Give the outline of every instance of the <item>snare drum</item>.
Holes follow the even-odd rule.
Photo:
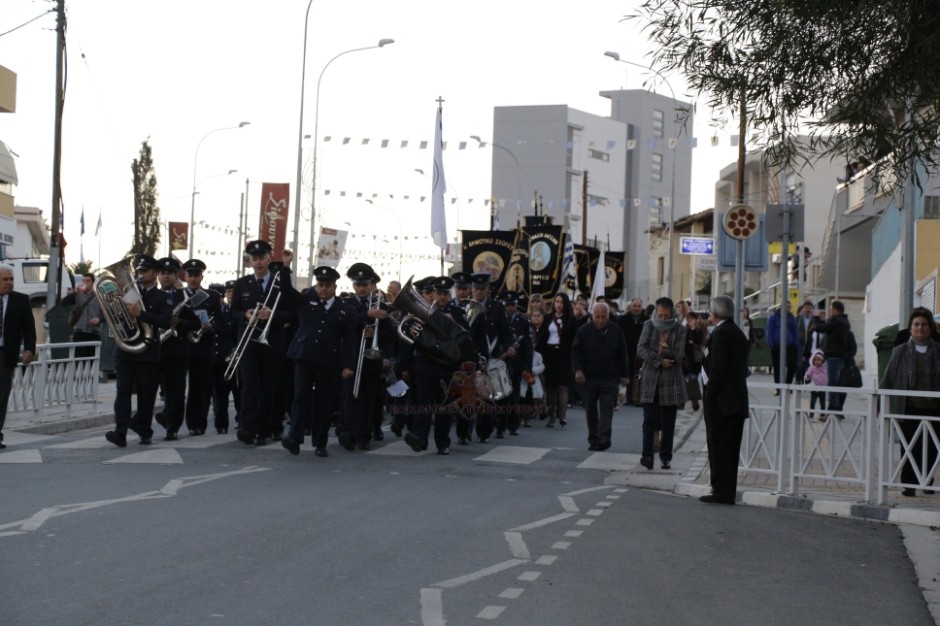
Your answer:
[[[506,362],[500,359],[490,359],[487,364],[487,378],[489,386],[491,400],[500,400],[512,394],[512,385],[511,380]]]

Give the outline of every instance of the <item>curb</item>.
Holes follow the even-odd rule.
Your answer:
[[[113,424],[114,420],[114,413],[80,417],[50,422],[24,426],[10,429],[11,432],[15,432],[27,434],[35,434],[50,435],[63,433],[78,430]]]
[[[848,502],[824,500],[814,500],[807,498],[775,494],[757,491],[738,491],[737,496],[738,503],[752,506],[802,512],[839,517],[844,517],[899,524],[910,524],[932,528],[940,526],[940,512],[927,511],[918,509],[865,504],[856,504]],[[679,483],[674,490],[675,494],[696,498],[711,492],[710,487],[703,485]]]

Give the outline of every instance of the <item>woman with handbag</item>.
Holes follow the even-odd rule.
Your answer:
[[[664,297],[656,300],[654,313],[644,326],[637,349],[637,356],[643,359],[641,374],[641,401],[644,411],[642,465],[648,469],[653,469],[653,457],[654,431],[661,430],[662,434],[659,453],[662,469],[670,469],[673,450],[673,441],[677,411],[688,400],[682,364],[686,343],[686,330],[677,316],[671,299]]]

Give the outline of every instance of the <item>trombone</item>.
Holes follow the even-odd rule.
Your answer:
[[[262,321],[260,317],[261,311],[268,306],[270,300],[276,288],[278,292],[275,298],[273,307],[271,307],[268,322],[258,337],[253,340],[264,345],[269,345],[267,337],[272,320],[281,296],[280,281],[281,272],[277,272],[274,277],[273,282],[263,303],[257,304],[253,310],[245,329],[236,346],[227,358],[228,363],[224,376],[225,381],[229,381],[234,377],[244,353],[252,339],[252,335]]]
[[[364,326],[360,342],[357,364],[353,388],[353,397],[358,398],[361,382],[361,375],[364,357],[373,360],[382,360],[383,354],[378,346],[379,324],[379,320],[377,317],[372,326],[374,330],[371,342],[371,346],[367,349],[365,331],[368,326]],[[384,300],[382,291],[377,288],[369,295],[369,303],[368,310],[379,309]]]

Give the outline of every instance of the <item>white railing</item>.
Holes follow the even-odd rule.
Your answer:
[[[888,488],[910,488],[929,489],[935,472],[940,468],[940,416],[912,416],[888,412],[888,399],[892,396],[940,398],[940,393],[895,391],[866,388],[814,387],[765,383],[749,383],[750,391],[764,390],[767,395],[778,389],[780,397],[771,396],[772,403],[750,405],[750,419],[746,420],[739,462],[739,472],[745,472],[744,485],[748,474],[764,475],[776,482],[776,492],[797,496],[806,490],[801,481],[819,482],[860,492],[865,502],[885,503]],[[810,390],[825,392],[827,401],[829,392],[848,393],[848,399],[842,411],[808,408]],[[916,478],[914,483],[902,483],[901,470],[906,461],[912,464]],[[918,422],[911,436],[906,436],[901,426],[905,420]]]
[[[66,416],[70,416],[72,404],[98,402],[100,342],[71,342],[69,343],[41,344],[37,346],[37,357],[30,365],[17,367],[15,371],[11,396],[8,405],[8,412],[32,411],[37,418],[42,418],[44,409],[55,406],[65,406]],[[94,347],[94,356],[76,358],[75,348]],[[53,351],[67,351],[67,358],[53,358]]]

